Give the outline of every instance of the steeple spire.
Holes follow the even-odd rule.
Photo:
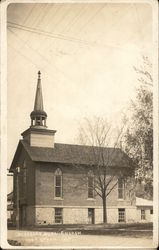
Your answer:
[[[38,76],[37,85],[36,94],[35,98],[34,109],[31,113],[30,118],[31,116],[31,127],[33,126],[39,128],[39,127],[43,127],[46,128],[46,121],[47,115],[45,111],[44,112],[43,101],[42,93],[41,78],[41,73],[42,72],[38,71]]]
[[[34,111],[43,111],[44,107],[43,109],[43,101],[42,92],[41,79],[40,77],[41,73],[42,72],[38,71],[38,78],[37,85],[36,94],[34,106]]]

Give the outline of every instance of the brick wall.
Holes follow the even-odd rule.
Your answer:
[[[34,224],[35,217],[35,213],[33,208],[30,206],[35,204],[35,175],[34,168],[35,170],[34,164],[31,160],[28,155],[24,149],[21,150],[16,166],[15,167],[15,168],[19,167],[20,168],[20,172],[18,174],[18,180],[17,178],[17,174],[14,173],[13,182],[13,189],[14,199],[13,197],[14,203],[14,217],[18,219],[20,224],[21,225],[25,225],[23,224],[26,222],[27,225],[31,225]],[[24,175],[23,169],[23,165],[25,159],[26,175],[26,183],[24,186],[23,173]],[[24,223],[24,221],[23,217],[24,215],[24,207],[26,207],[26,218]],[[19,216],[17,213],[17,204],[19,204]],[[19,202],[17,202],[17,192],[19,192]],[[17,187],[18,184],[18,189]]]
[[[54,224],[54,207],[63,207],[63,223],[88,223],[88,208],[95,208],[95,223],[102,223],[103,219],[102,200],[97,194],[94,199],[88,199],[87,180],[87,176],[88,168],[84,174],[82,170],[74,166],[69,166],[57,164],[35,163],[32,162],[25,151],[22,151],[19,159],[18,166],[22,167],[23,162],[25,158],[27,170],[27,181],[26,204],[27,206],[26,215],[27,213],[26,220],[27,225],[40,224]],[[118,184],[114,189],[107,198],[107,211],[108,223],[118,223],[118,207],[126,208],[126,214],[127,222],[131,222],[135,220],[136,212],[133,207],[134,199],[130,199],[129,193],[126,187],[125,198],[124,200],[118,200]],[[57,200],[55,197],[55,172],[58,167],[62,170],[63,188],[63,195],[62,199]],[[24,198],[22,177],[19,177],[19,184],[20,198],[22,204],[24,199]],[[16,194],[16,180],[14,182],[15,196]],[[116,181],[114,178],[113,186]]]
[[[102,206],[102,200],[97,194],[94,198],[96,199],[88,199],[87,180],[87,174],[88,170],[84,173],[76,167],[66,166],[67,165],[50,164],[42,163],[40,164],[36,164],[36,175],[35,182],[36,196],[36,200],[35,205],[52,205],[57,206],[55,205],[68,206]],[[129,206],[134,205],[134,199],[130,196],[128,191],[128,187],[126,187],[125,196],[123,200],[118,200],[118,186],[117,184],[107,198],[107,206]],[[62,194],[62,199],[56,199],[55,194],[55,170],[59,167],[62,171],[62,179],[63,185],[62,190],[63,196]],[[113,185],[118,181],[115,178],[111,185]]]
[[[35,183],[34,164],[28,156],[24,149],[23,151],[22,149],[17,165],[15,168],[18,167],[20,168],[20,172],[18,175],[19,192],[19,196],[20,202],[22,205],[24,202],[28,205],[34,205],[35,203]],[[14,200],[16,206],[17,187],[17,177],[15,173],[14,176],[13,186],[14,196]],[[23,178],[23,172],[22,170],[24,159],[26,163],[26,189],[24,189]]]
[[[35,210],[34,206],[27,206],[26,209],[26,225],[34,225],[36,220],[35,211]]]

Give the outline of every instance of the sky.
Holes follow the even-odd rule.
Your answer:
[[[30,114],[34,107],[34,103],[37,80],[37,71],[41,71],[44,108],[48,115],[47,124],[48,128],[57,130],[54,142],[69,143],[77,144],[77,138],[79,125],[85,117],[90,118],[94,116],[98,116],[106,118],[116,125],[120,122],[122,112],[127,112],[130,100],[134,98],[135,94],[135,88],[138,84],[136,74],[132,66],[139,67],[142,63],[142,55],[147,56],[152,60],[152,9],[150,4],[124,3],[104,3],[83,3],[73,4],[67,3],[63,4],[57,3],[39,4],[35,3],[19,4],[9,4],[7,11],[7,85],[7,113],[8,157],[7,168],[9,168],[22,132],[30,127]],[[11,177],[8,180],[8,191],[12,191],[12,182]]]

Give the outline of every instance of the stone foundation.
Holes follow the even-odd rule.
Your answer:
[[[44,207],[46,208],[40,207],[39,207],[35,209],[36,213],[36,225],[45,225],[54,224],[53,220],[54,216],[54,208]]]
[[[137,218],[137,212],[136,207],[129,207],[131,208],[126,208],[126,223],[133,223],[138,221]]]
[[[88,224],[88,209],[84,208],[63,208],[63,223],[66,224]]]
[[[49,206],[40,206],[32,207],[31,206],[27,208],[27,225],[50,225],[55,224],[55,207]],[[87,224],[89,223],[88,214],[88,207],[60,207],[63,208],[63,224]],[[136,207],[125,207],[126,224],[127,223],[137,222],[137,212]],[[108,207],[107,210],[107,222],[110,223],[118,223],[118,207]],[[98,224],[103,222],[103,211],[102,207],[94,207],[94,220],[95,224]]]
[[[153,222],[153,214],[150,214],[150,209],[151,211],[152,207],[147,208],[143,207],[138,207],[137,210],[137,220],[142,223],[149,222]],[[141,209],[145,210],[145,219],[141,219]]]

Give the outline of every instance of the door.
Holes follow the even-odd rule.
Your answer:
[[[22,205],[21,207],[20,205],[20,222],[19,220],[20,227],[24,227],[26,224],[26,206]]]
[[[90,224],[94,224],[95,223],[94,220],[94,208],[88,208],[88,223]]]

